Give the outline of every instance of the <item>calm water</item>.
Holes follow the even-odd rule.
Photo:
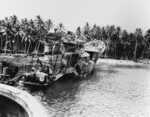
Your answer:
[[[68,80],[64,82],[58,82],[54,84],[48,89],[44,92],[41,92],[43,96],[42,101],[47,108],[49,112],[50,116],[55,117],[132,117],[146,117],[150,116],[150,112],[148,111],[150,108],[150,77],[149,68],[142,67],[126,66],[121,66],[111,65],[106,61],[100,62],[99,61],[96,66],[95,71],[89,78],[74,81],[72,80]]]

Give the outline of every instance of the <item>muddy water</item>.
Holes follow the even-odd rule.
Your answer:
[[[112,62],[105,60],[103,61],[99,60],[95,68],[95,73],[86,79],[83,79],[74,81],[72,80],[68,80],[64,82],[58,82],[54,84],[48,89],[44,93],[44,99],[43,103],[47,106],[50,116],[55,117],[149,117],[150,115],[150,69],[146,67],[136,66],[130,64],[128,65],[124,64],[119,65],[117,61]]]

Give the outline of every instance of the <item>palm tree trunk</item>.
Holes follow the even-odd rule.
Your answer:
[[[37,48],[37,52],[36,54],[37,56],[39,49],[40,45],[40,41]]]
[[[125,60],[128,60],[128,58],[126,50],[124,49]]]
[[[117,43],[115,41],[115,59],[116,59],[117,47]]]
[[[18,41],[19,43],[18,39],[19,39],[17,34],[16,38],[17,42],[16,44],[17,44],[15,48],[16,48],[16,52],[18,52],[19,45]]]
[[[28,53],[30,48],[31,42],[29,42],[28,49],[27,48],[27,53]]]
[[[8,35],[6,33],[6,37],[5,48],[5,55],[7,51],[7,45]]]
[[[109,56],[109,54],[111,42],[110,38],[109,37],[108,49],[106,55],[107,59]]]
[[[38,43],[38,41],[35,45],[34,51],[38,50],[37,49]]]
[[[106,49],[104,57],[107,58],[108,58],[108,54],[110,47],[110,39],[107,43],[107,47],[106,48],[108,49]]]
[[[13,52],[13,43],[11,38],[11,55]]]
[[[3,38],[4,37],[0,36],[1,40],[1,51],[3,48]]]
[[[24,55],[26,53],[26,49],[27,43],[25,41],[25,46]]]
[[[140,59],[143,59],[143,57],[147,44],[148,40],[147,40],[144,47],[142,54]]]
[[[137,51],[138,41],[136,40],[134,52],[134,56],[133,57],[134,61],[136,61],[136,55]]]

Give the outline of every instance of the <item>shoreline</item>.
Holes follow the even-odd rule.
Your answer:
[[[142,67],[150,67],[150,61],[144,59],[137,62],[135,62],[132,60],[124,60],[110,59],[105,59],[101,58],[99,59],[98,59],[97,63],[100,64],[102,63],[114,66],[128,66],[139,67],[137,66]]]

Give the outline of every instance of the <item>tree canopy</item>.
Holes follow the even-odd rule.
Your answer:
[[[0,51],[3,52],[7,53],[7,51],[10,51],[11,53],[16,52],[20,52],[27,53],[35,51],[38,52],[42,52],[43,50],[43,46],[40,42],[50,36],[49,31],[50,33],[50,30],[54,29],[54,33],[56,33],[60,32],[61,36],[67,37],[67,35],[71,38],[79,38],[87,41],[96,40],[100,40],[104,41],[106,45],[106,49],[103,55],[103,57],[109,58],[122,59],[131,59],[136,61],[138,59],[149,59],[150,55],[150,29],[149,29],[145,32],[143,32],[141,28],[137,28],[134,33],[131,33],[126,30],[121,28],[120,26],[110,25],[103,26],[99,26],[95,23],[92,27],[87,21],[83,28],[79,26],[74,34],[72,31],[65,32],[66,30],[63,23],[59,23],[56,29],[51,19],[49,19],[45,21],[42,19],[40,15],[36,16],[35,19],[27,19],[27,18],[19,20],[17,16],[15,15],[9,17],[5,17],[4,19],[0,20]]]

